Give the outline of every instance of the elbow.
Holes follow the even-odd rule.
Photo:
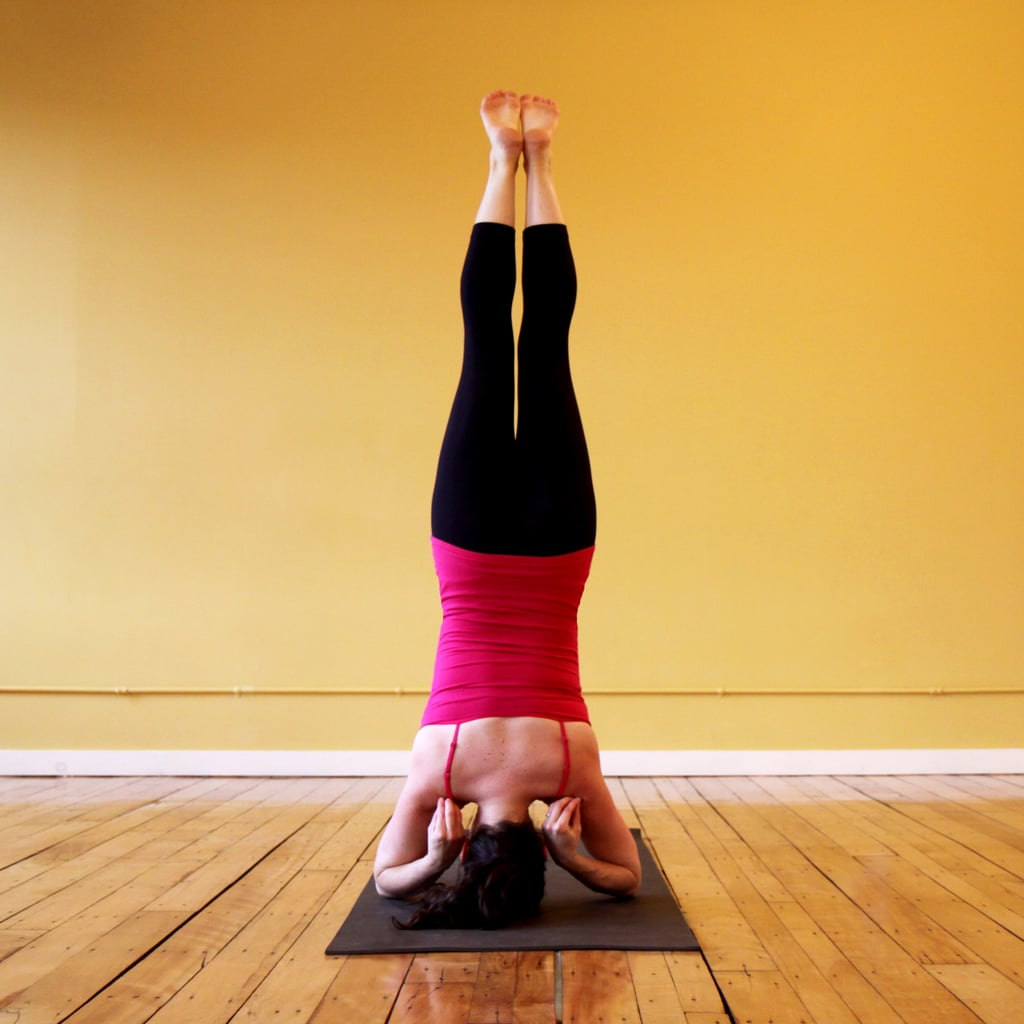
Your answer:
[[[374,884],[377,894],[382,897],[393,899],[403,899],[409,896],[414,890],[408,887],[396,884],[400,879],[389,879],[389,869],[385,868],[374,874]]]

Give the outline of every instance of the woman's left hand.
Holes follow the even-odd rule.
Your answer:
[[[548,849],[554,861],[561,865],[571,861],[577,852],[582,832],[581,799],[574,797],[564,797],[551,804],[543,823],[542,829]]]

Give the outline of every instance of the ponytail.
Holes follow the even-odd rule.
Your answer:
[[[500,928],[538,913],[544,890],[545,857],[539,835],[531,823],[502,822],[495,826],[483,825],[478,827],[469,840],[458,880],[452,886],[436,882],[416,899],[418,906],[412,917],[403,922],[393,918],[395,926],[402,929],[451,928]]]

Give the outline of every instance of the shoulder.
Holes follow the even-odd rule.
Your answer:
[[[431,803],[445,793],[444,772],[454,727],[445,725],[423,726],[418,732],[412,745],[409,771],[403,794],[407,791],[410,797],[416,797],[418,802]]]
[[[587,722],[569,722],[565,723],[569,744],[571,773],[570,774],[570,789],[579,790],[577,795],[586,796],[585,790],[594,789],[606,789],[601,767],[598,742],[593,728]]]
[[[567,730],[570,738],[571,770],[567,795],[581,797],[585,809],[589,812],[591,824],[597,827],[608,824],[617,829],[622,822],[601,767],[599,746],[593,729],[585,723],[567,723]]]

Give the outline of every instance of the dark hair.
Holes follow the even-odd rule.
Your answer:
[[[501,928],[517,920],[535,915],[539,910],[544,891],[545,856],[540,836],[530,821],[519,823],[505,821],[495,825],[479,825],[469,839],[457,882],[453,886],[437,882],[417,897],[418,908],[410,919],[403,922],[393,918],[395,926],[402,929],[433,928]]]

